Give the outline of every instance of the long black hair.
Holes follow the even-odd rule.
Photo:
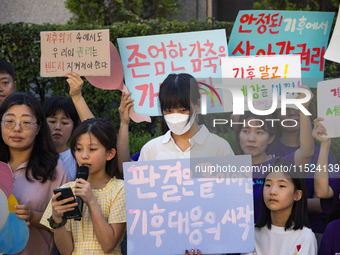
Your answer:
[[[98,118],[93,118],[85,121],[80,124],[74,131],[71,139],[70,146],[71,151],[74,158],[76,159],[75,155],[75,151],[78,139],[81,135],[86,134],[90,134],[96,137],[101,144],[108,150],[114,149],[117,150],[116,143],[116,132],[112,124],[108,121],[104,119]],[[107,161],[105,169],[107,174],[111,177],[115,177],[119,179],[122,179],[121,173],[118,169],[118,157],[117,153],[111,160]],[[79,166],[77,163],[77,169]]]
[[[274,164],[273,167],[277,167],[276,169],[283,168],[287,169],[291,169],[291,171],[281,171],[294,185],[295,190],[302,190],[302,195],[300,200],[294,202],[291,213],[285,225],[285,230],[290,229],[293,225],[293,230],[303,229],[304,226],[311,228],[308,221],[307,204],[307,192],[305,180],[303,177],[303,175],[298,172],[293,172],[294,167],[290,164],[280,162]],[[266,206],[264,201],[263,192],[264,184],[263,185],[262,190],[261,213],[260,218],[254,227],[261,228],[267,226],[268,229],[271,229],[271,218],[270,209]],[[264,183],[268,175],[274,171],[268,171],[265,176],[263,183]]]
[[[46,121],[45,115],[43,113],[42,108],[38,100],[33,95],[17,92],[12,94],[6,98],[0,107],[0,118],[2,119],[4,113],[11,107],[15,105],[26,105],[31,109],[35,117],[40,128],[38,134],[36,135],[31,155],[28,161],[26,169],[31,170],[26,172],[26,179],[33,183],[33,179],[41,181],[43,183],[48,180],[54,180],[56,173],[55,169],[58,163],[59,154],[55,150],[49,127]],[[9,147],[0,136],[0,161],[9,162],[11,157]],[[0,124],[0,132],[3,127]]]

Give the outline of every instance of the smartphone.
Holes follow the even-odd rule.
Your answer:
[[[69,187],[59,187],[61,188],[57,188],[53,189],[54,194],[61,192],[61,194],[57,199],[57,201],[72,197],[75,199],[64,204],[71,204],[76,202],[74,195],[71,188]],[[66,218],[67,219],[71,219],[80,220],[82,216],[81,212],[78,205],[76,206],[75,206],[74,210],[63,213]]]

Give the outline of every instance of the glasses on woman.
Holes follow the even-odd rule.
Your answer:
[[[17,123],[13,121],[9,120],[6,120],[2,121],[2,122],[7,129],[14,129],[17,124],[19,124],[20,128],[24,130],[29,130],[32,126],[33,124],[37,124],[37,122],[33,122],[23,121]]]

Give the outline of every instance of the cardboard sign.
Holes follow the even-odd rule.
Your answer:
[[[40,32],[41,42],[41,77],[53,77],[62,76],[71,71],[83,76],[110,76],[110,52],[109,29],[103,30],[90,30],[68,31],[52,31]]]
[[[269,109],[273,106],[272,97],[273,91],[276,91],[278,96],[277,101],[277,107],[280,107],[281,103],[281,92],[282,88],[295,88],[301,85],[301,74],[300,55],[291,55],[287,56],[269,56],[247,57],[230,57],[222,59],[222,69],[223,85],[216,85],[219,87],[237,86],[243,92],[245,106],[245,110],[249,110],[248,103],[248,94],[252,95],[252,102],[254,107],[259,110]],[[223,104],[225,113],[233,111],[233,103],[235,103],[231,93],[228,89],[223,89]],[[295,98],[296,94],[293,92],[286,95],[286,98]]]
[[[166,255],[183,254],[186,249],[198,248],[205,254],[220,253],[251,252],[254,248],[253,196],[252,191],[253,182],[251,173],[240,172],[240,167],[251,166],[251,157],[247,155],[209,158],[161,160],[155,161],[143,161],[124,163],[124,176],[126,197],[128,248],[128,255],[140,254],[143,246],[143,254],[154,255],[162,254]]]
[[[159,86],[168,75],[172,73],[189,73],[198,80],[209,85],[213,86],[212,78],[221,78],[220,59],[228,55],[225,29],[218,30],[182,33],[126,38],[118,38],[118,43],[124,70],[125,79],[125,83],[131,93],[131,98],[135,99],[134,106],[135,113],[146,114],[153,116],[160,116],[161,114],[159,107],[158,96]],[[223,107],[219,104],[213,104],[208,108],[208,112],[223,112]]]
[[[332,79],[334,80],[329,80],[318,83],[317,92],[318,98],[317,96],[318,102],[318,117],[324,118],[323,124],[327,130],[328,137],[340,137],[340,79]]]
[[[304,85],[316,88],[318,82],[323,79],[324,67],[325,63],[324,58],[334,14],[333,12],[291,11],[278,11],[274,10],[270,11],[254,10],[249,11],[239,11],[228,44],[230,56],[274,55],[301,54],[301,59],[302,81]],[[303,79],[305,78],[315,78],[313,79]]]
[[[340,13],[338,12],[337,20],[336,23],[335,27],[333,31],[332,37],[327,50],[324,56],[327,59],[335,62],[340,63],[340,53],[339,49],[340,41]]]

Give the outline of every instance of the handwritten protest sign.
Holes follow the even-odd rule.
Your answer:
[[[273,11],[252,10],[250,11],[239,11],[238,15],[235,22],[228,45],[229,53],[230,56],[270,55],[301,54],[302,84],[316,88],[318,82],[323,79],[324,67],[324,56],[326,49],[334,15],[334,12],[319,12],[287,11]]]
[[[221,87],[236,86],[242,91],[244,98],[245,106],[245,110],[249,110],[248,101],[248,94],[252,95],[252,99],[253,105],[256,109],[261,110],[269,109],[274,105],[272,97],[273,91],[277,92],[278,97],[277,101],[277,107],[280,107],[281,99],[281,90],[284,88],[295,88],[301,85],[301,74],[300,55],[288,55],[284,56],[275,56],[241,57],[230,57],[222,59],[222,70],[223,84],[216,86]],[[231,92],[227,89],[223,89],[223,104],[225,113],[233,111],[233,98]],[[296,93],[287,93],[286,98],[292,98],[296,97]]]
[[[104,30],[90,30],[68,31],[50,31],[40,32],[41,42],[41,77],[53,77],[62,76],[70,71],[75,72],[80,75],[93,76],[110,76],[110,52],[109,29]]]
[[[318,83],[317,91],[318,107],[318,117],[324,118],[323,124],[327,130],[328,137],[340,137],[340,79],[332,79],[334,80],[329,80]]]
[[[158,104],[158,95],[159,87],[163,80],[171,73],[188,73],[194,76],[197,80],[205,83],[209,85],[213,85],[212,78],[221,78],[220,59],[228,55],[225,30],[206,31],[185,33],[179,33],[160,35],[135,37],[129,38],[118,38],[118,43],[124,70],[126,85],[131,93],[131,97],[135,100],[134,108],[136,113],[140,113],[147,114],[151,116],[159,116],[161,113]],[[216,103],[208,106],[208,112],[222,112],[224,108]]]
[[[336,23],[335,27],[333,31],[332,37],[327,50],[324,56],[327,59],[335,62],[340,63],[340,53],[339,49],[340,41],[340,13],[338,12],[337,20]]]
[[[143,253],[148,255],[159,254],[184,254],[185,249],[198,248],[205,254],[218,253],[250,252],[254,249],[253,205],[252,182],[251,173],[240,172],[240,167],[251,166],[251,156],[234,156],[224,157],[144,161],[124,163],[124,176],[126,197],[127,219],[128,255],[140,254],[140,246],[144,249]],[[191,178],[190,174],[195,174],[195,178]],[[209,178],[213,175],[219,178]]]

